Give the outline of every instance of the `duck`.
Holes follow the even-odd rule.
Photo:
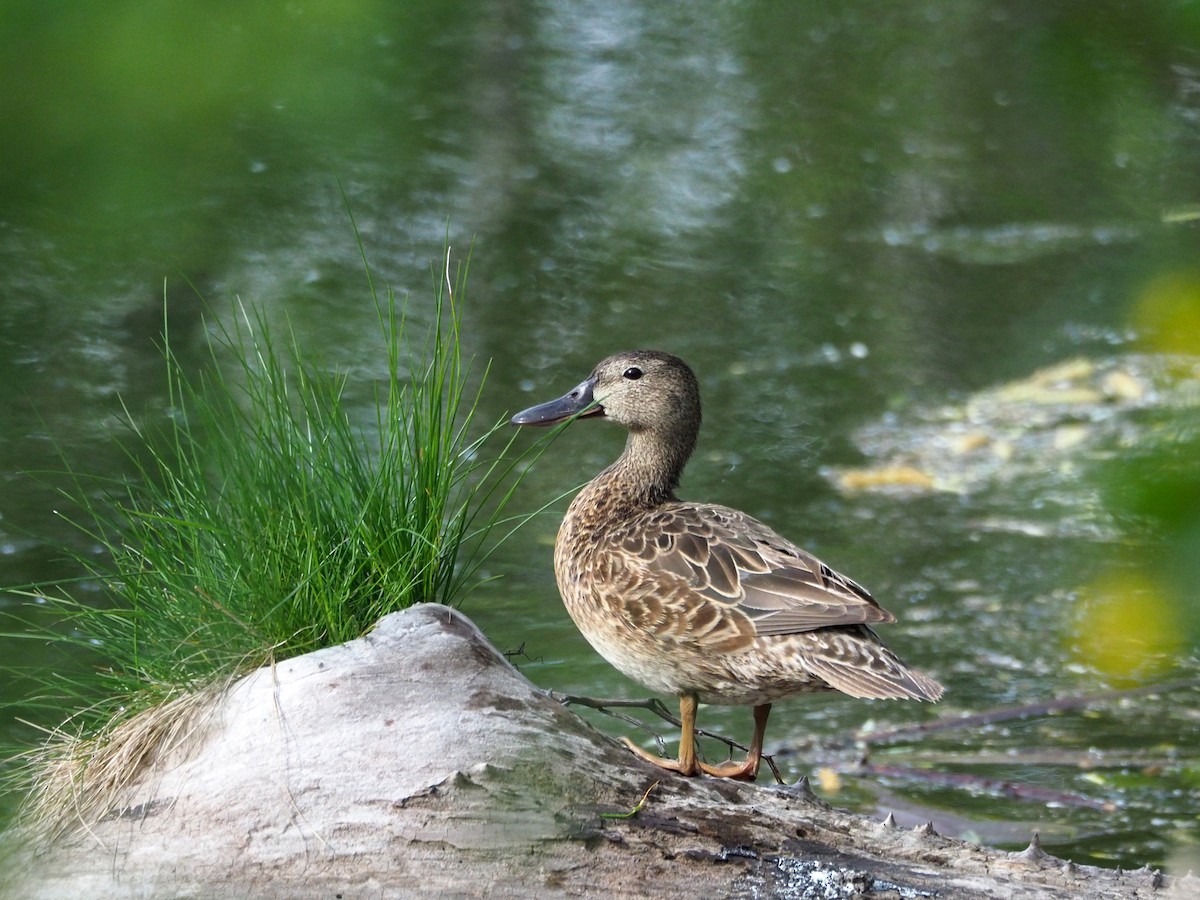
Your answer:
[[[555,539],[554,572],[566,610],[588,643],[616,669],[653,692],[678,697],[681,727],[677,758],[662,758],[624,738],[625,745],[637,756],[659,768],[686,776],[704,775],[754,781],[760,768],[768,718],[774,702],[797,695],[834,690],[856,698],[937,701],[945,690],[936,680],[908,665],[882,643],[872,626],[896,621],[865,589],[750,515],[727,506],[681,500],[675,495],[684,469],[695,448],[702,420],[698,378],[681,358],[659,350],[633,350],[609,356],[566,395],[518,412],[510,421],[517,426],[545,426],[603,418],[628,432],[623,453],[581,489],[569,506]],[[754,729],[745,760],[713,764],[700,760],[694,735],[699,704],[752,706]]]

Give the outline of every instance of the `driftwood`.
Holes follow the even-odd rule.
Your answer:
[[[1166,898],[1200,895],[1200,879],[1170,879],[1145,869],[1123,873],[1070,864],[1044,854],[1035,843],[1023,853],[1006,853],[939,836],[935,824],[910,830],[830,808],[801,787],[749,785],[706,778],[686,779],[651,768],[525,680],[460,612],[428,604],[387,617],[365,638],[259,670],[236,683],[198,719],[187,747],[159,757],[97,823],[81,823],[43,848],[26,842],[10,853],[6,894],[26,898],[532,896],[781,897],[1000,897]]]

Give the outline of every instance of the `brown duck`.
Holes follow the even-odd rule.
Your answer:
[[[607,418],[628,429],[623,455],[579,491],[562,522],[555,545],[555,572],[566,608],[585,638],[611,665],[649,689],[679,696],[682,726],[678,760],[660,759],[625,739],[632,752],[655,765],[690,776],[701,773],[754,780],[759,768],[765,729],[772,701],[798,694],[834,689],[858,698],[939,699],[944,687],[906,664],[882,644],[870,625],[895,621],[864,589],[745,513],[723,506],[680,501],[673,493],[697,439],[702,413],[696,377],[683,361],[667,353],[647,350],[616,354],[600,362],[589,377],[564,396],[514,415],[514,425],[552,425],[573,418]],[[755,729],[746,761],[711,766],[697,759],[694,735],[697,704],[753,705]]]

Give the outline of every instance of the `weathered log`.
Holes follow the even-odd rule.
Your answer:
[[[872,889],[871,896],[1156,898],[1200,895],[1200,880],[1166,878],[1148,870],[1122,873],[1066,863],[1035,847],[1012,855],[940,836],[930,827],[910,831],[830,808],[802,788],[750,785],[706,778],[687,779],[653,769],[527,682],[461,613],[429,604],[388,616],[362,639],[259,670],[234,684],[205,713],[186,748],[159,757],[100,821],[58,836],[48,848],[23,847],[10,860],[7,894],[28,898],[492,896],[851,897]],[[639,812],[628,814],[656,783]]]

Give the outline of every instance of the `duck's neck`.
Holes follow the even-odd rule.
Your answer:
[[[653,508],[675,499],[675,491],[684,467],[694,448],[696,437],[693,433],[681,439],[669,440],[658,434],[648,431],[630,431],[623,454],[591,482],[585,490],[593,494],[603,494],[623,506],[641,510]]]

